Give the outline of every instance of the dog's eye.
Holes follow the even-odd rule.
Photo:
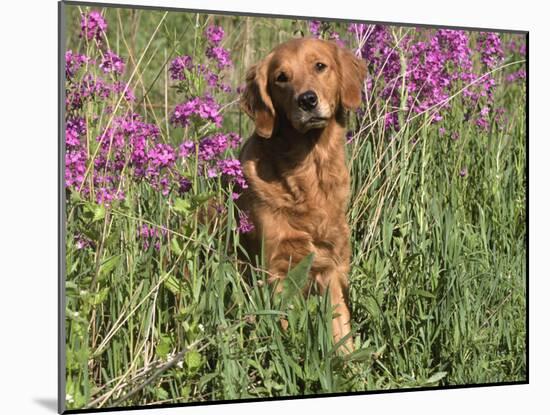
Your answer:
[[[327,67],[327,65],[321,62],[317,62],[315,65],[316,70],[319,72],[320,72],[324,71]]]
[[[283,72],[281,72],[276,78],[276,82],[283,83],[287,82],[288,80],[288,79],[287,75]]]

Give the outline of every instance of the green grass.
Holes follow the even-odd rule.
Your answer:
[[[172,204],[144,183],[127,185],[125,202],[106,209],[68,192],[66,239],[66,336],[68,408],[126,406],[434,386],[526,381],[526,208],[525,204],[526,164],[525,86],[517,84],[496,89],[495,102],[508,110],[508,124],[493,123],[488,133],[481,132],[472,122],[462,121],[465,110],[456,99],[441,123],[434,126],[421,116],[404,128],[399,137],[389,140],[381,120],[353,120],[366,128],[347,147],[352,183],[352,195],[348,215],[352,228],[352,258],[350,291],[356,352],[348,357],[339,356],[331,339],[331,310],[328,298],[314,295],[304,298],[289,284],[284,298],[274,298],[261,267],[238,261],[239,236],[234,229],[235,208],[224,187],[195,176],[193,189],[186,203]],[[127,59],[126,80],[136,68],[132,84],[139,100],[134,110],[161,127],[162,140],[175,145],[192,132],[171,128],[165,118],[179,97],[168,85],[165,63],[179,53],[197,54],[195,22],[204,25],[207,17],[188,14],[107,10],[110,46]],[[227,78],[235,86],[243,82],[245,69],[299,29],[306,31],[306,23],[275,19],[216,17],[226,30],[235,66]],[[224,130],[237,131],[246,137],[253,127],[237,107],[235,94],[225,112]],[[136,232],[144,222],[167,229],[159,250],[144,249]],[[78,36],[79,8],[67,7],[67,48],[87,50]],[[198,219],[208,198],[224,201],[228,213],[207,226]],[[94,249],[77,249],[73,238],[81,232],[94,241]],[[299,285],[309,264],[302,262],[290,277]],[[89,133],[92,138],[108,122],[106,114]],[[88,108],[88,116],[103,113],[104,108],[96,102]],[[278,323],[283,316],[290,322],[286,333]],[[504,79],[505,70],[496,74],[497,81]],[[460,134],[457,140],[450,139],[450,131]],[[445,127],[447,133],[441,136],[437,128]]]

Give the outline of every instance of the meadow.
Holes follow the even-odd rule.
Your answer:
[[[517,34],[248,17],[66,5],[65,130],[65,174],[66,408],[75,409],[241,399],[526,381],[526,79],[525,35]],[[354,352],[343,357],[332,342],[330,304],[326,296],[301,296],[309,265],[307,259],[290,270],[282,296],[274,296],[260,261],[243,261],[239,237],[252,226],[234,204],[245,184],[237,158],[239,146],[253,131],[252,123],[238,106],[246,70],[279,43],[296,36],[315,36],[341,43],[366,60],[369,69],[361,109],[348,115],[347,157],[352,178],[352,195],[348,211],[353,249],[350,282]],[[211,221],[204,220],[206,206],[214,206],[217,214]],[[288,319],[288,331],[280,329],[280,317]]]

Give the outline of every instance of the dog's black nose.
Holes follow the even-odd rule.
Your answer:
[[[309,111],[313,109],[317,106],[318,101],[318,97],[317,96],[314,92],[310,90],[305,92],[298,97],[298,103],[299,107],[306,111]]]

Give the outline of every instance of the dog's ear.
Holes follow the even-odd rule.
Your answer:
[[[362,98],[361,93],[363,88],[363,84],[367,71],[367,67],[365,61],[357,57],[350,51],[342,47],[338,47],[338,60],[340,64],[341,74],[341,89],[340,93],[342,105],[348,109],[356,109],[360,106]]]
[[[255,130],[257,135],[266,138],[270,138],[274,129],[275,117],[275,111],[268,90],[268,68],[270,55],[262,61],[248,69],[246,76],[246,85],[240,100],[242,109],[255,121]]]

